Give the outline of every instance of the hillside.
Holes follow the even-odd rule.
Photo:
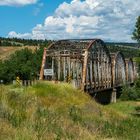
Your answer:
[[[49,43],[50,45],[51,41],[47,40],[36,40],[28,39],[12,38],[6,38],[0,37],[0,60],[6,59],[12,54],[16,51],[19,50],[26,48],[31,49],[34,51],[37,48],[41,46],[41,47],[48,46]]]
[[[115,45],[110,44],[112,45],[107,44],[107,47],[111,53],[115,53],[119,51],[123,53],[125,57],[125,58],[129,58],[138,57],[140,52],[140,48],[132,46],[127,46],[127,44],[119,45],[115,44],[117,45],[113,44]]]
[[[37,47],[36,46],[32,46],[20,47],[10,46],[12,47],[0,47],[0,60],[4,60],[9,58],[9,56],[19,50],[21,50],[25,48],[26,48],[30,49],[34,51]]]
[[[25,88],[11,85],[12,86],[1,86],[0,89],[0,139],[3,140],[10,140],[14,139],[23,140],[21,139],[30,140],[61,140],[59,139],[68,140],[126,140],[136,140],[140,139],[140,118],[139,118],[130,114],[134,112],[136,107],[140,106],[140,102],[119,102],[115,104],[111,104],[106,106],[99,105],[87,94],[73,88],[67,84],[54,84],[47,82],[42,82],[37,84],[32,87]]]

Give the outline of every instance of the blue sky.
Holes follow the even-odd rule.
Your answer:
[[[140,10],[139,6],[140,4],[140,0],[90,0],[35,0],[0,0],[0,36],[7,37],[29,38],[36,39],[60,39],[91,38],[100,38],[106,41],[118,41],[132,42],[131,37],[132,32],[134,29],[136,19],[140,14]]]
[[[0,27],[0,36],[7,36],[7,35],[10,31],[15,30],[16,32],[20,32],[22,33],[27,32],[31,32],[32,28],[37,25],[35,24],[43,23],[45,18],[50,15],[53,15],[53,13],[58,6],[60,4],[64,1],[62,0],[41,0],[34,4],[24,5],[1,5],[0,8]],[[71,0],[67,0],[68,3]]]

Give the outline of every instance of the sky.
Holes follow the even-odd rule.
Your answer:
[[[135,25],[136,19],[140,14],[140,10],[139,6],[140,4],[140,0],[0,0],[0,37],[12,37],[32,39],[51,39],[55,40],[64,39],[84,39],[99,38],[105,41],[126,42],[134,42],[131,38],[133,30]]]

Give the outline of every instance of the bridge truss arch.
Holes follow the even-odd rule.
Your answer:
[[[86,91],[90,90],[91,89],[96,91],[97,90],[103,89],[111,87],[111,59],[110,54],[104,42],[103,41],[98,39],[99,40],[93,40],[89,45],[87,48],[87,50],[85,52],[87,51],[88,56],[86,57],[85,57],[83,73],[83,86],[86,85],[85,87],[84,87]],[[85,77],[84,75],[85,73]],[[86,53],[85,55],[86,56]]]
[[[126,65],[124,56],[121,52],[117,52],[113,57],[112,64],[112,82],[114,83],[112,83],[114,87],[116,87],[124,85],[126,82]]]
[[[107,49],[106,45],[102,40],[98,39],[83,39],[85,40],[79,39],[81,40],[63,40],[57,41],[53,43],[47,48],[44,49],[44,52],[43,56],[41,69],[40,74],[40,80],[62,81],[66,82],[71,83],[76,87],[89,92],[97,92],[102,90],[113,89],[120,86],[124,85],[126,83],[133,83],[135,78],[136,78],[136,72],[134,64],[132,59],[130,59],[126,60],[121,52],[113,53],[115,54],[110,54],[109,50]]]
[[[135,79],[135,75],[134,64],[132,58],[124,60],[126,61],[126,73],[127,83],[129,84],[133,83]]]

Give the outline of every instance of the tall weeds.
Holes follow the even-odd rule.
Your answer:
[[[74,89],[68,84],[54,84],[46,82],[41,82],[31,87],[25,88],[26,87],[3,86],[1,87],[0,98],[0,140],[14,139],[17,140],[59,140],[63,139],[78,140],[89,140],[109,138],[118,139],[136,139],[140,138],[140,134],[138,133],[140,130],[140,125],[139,127],[140,120],[137,118],[129,115],[129,117],[118,110],[113,105],[107,106],[102,106],[95,103],[93,99],[86,94],[78,90]],[[129,133],[127,132],[132,131]]]

